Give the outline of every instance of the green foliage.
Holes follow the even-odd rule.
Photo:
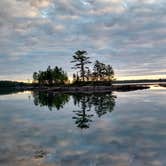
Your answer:
[[[94,66],[92,75],[92,79],[95,81],[111,81],[114,77],[114,73],[113,68],[109,65],[107,65],[96,60]]]
[[[87,52],[83,50],[83,51],[77,50],[73,56],[73,61],[70,62],[75,63],[74,67],[71,68],[75,69],[79,69],[79,74],[78,72],[73,74],[73,82],[76,83],[80,83],[80,81],[84,82],[91,81],[95,82],[102,81],[112,81],[114,78],[114,72],[112,67],[96,60],[94,64],[92,72],[90,69],[87,65],[91,63],[89,59],[90,58],[86,56],[87,54]]]
[[[63,69],[56,66],[55,66],[53,70],[49,65],[48,68],[47,67],[46,71],[42,71],[36,72],[33,73],[33,78],[35,83],[39,83],[41,85],[46,85],[50,86],[55,85],[64,84],[68,79],[67,74],[62,70]]]
[[[76,73],[73,74],[73,86],[74,84],[79,85],[79,84],[83,85],[86,81],[86,85],[96,85],[97,83],[95,82],[100,82],[108,84],[105,82],[112,82],[114,78],[114,72],[112,67],[96,60],[93,67],[89,68],[88,64],[92,63],[89,59],[91,58],[87,56],[87,51],[83,50],[79,50],[75,52],[73,56],[73,60],[70,62],[75,64],[74,65],[74,66],[71,68],[77,70]],[[56,66],[52,69],[49,65],[48,68],[44,71],[35,72],[33,73],[33,77],[34,83],[38,83],[40,85],[45,85],[49,86],[56,85],[64,84],[68,79],[67,75],[63,70],[63,69]],[[93,70],[90,69],[92,68]]]
[[[88,69],[87,65],[91,63],[89,60],[90,57],[85,56],[87,55],[87,51],[82,50],[82,51],[79,50],[75,52],[73,56],[73,61],[72,59],[71,63],[75,63],[74,67],[71,68],[75,69],[79,69],[80,77],[81,80],[84,81],[85,81],[85,77],[87,76],[85,76],[86,72],[87,67]]]

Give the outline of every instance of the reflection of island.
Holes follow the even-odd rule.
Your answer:
[[[35,105],[38,106],[36,105],[44,106],[48,106],[49,110],[52,110],[53,106],[54,107],[58,110],[62,109],[65,104],[69,101],[69,95],[65,94],[57,94],[51,93],[37,92],[33,92],[34,102]]]
[[[76,114],[75,117],[72,118],[77,120],[75,122],[77,125],[77,127],[82,128],[89,128],[89,123],[92,122],[91,118],[95,115],[88,113],[92,110],[94,110],[98,116],[99,117],[100,117],[108,112],[112,112],[115,105],[115,100],[116,96],[113,96],[112,93],[104,94],[98,93],[94,93],[96,94],[73,94],[74,104],[79,106],[81,108],[78,110],[73,112],[77,113]]]
[[[112,93],[103,93],[105,94],[99,93],[95,93],[93,94],[72,94],[74,104],[76,107],[76,108],[73,112],[76,114],[71,118],[76,121],[75,122],[76,126],[82,129],[83,129],[89,128],[91,121],[92,123],[92,119],[96,113],[98,117],[100,117],[109,112],[112,112],[114,108],[115,104],[115,100],[116,96],[112,95]],[[48,106],[49,110],[52,110],[53,106],[54,107],[58,110],[62,109],[65,104],[69,101],[70,97],[68,94],[60,94],[50,93],[38,92],[34,92],[33,94],[34,100],[34,104],[37,105],[44,106]]]
[[[72,118],[75,119],[75,123],[77,126],[78,127],[82,129],[85,128],[89,128],[89,123],[92,122],[91,118],[95,115],[88,113],[91,109],[91,105],[89,105],[89,97],[87,95],[75,94],[74,96],[73,94],[74,105],[78,105],[80,109],[72,111],[75,112],[75,116]]]

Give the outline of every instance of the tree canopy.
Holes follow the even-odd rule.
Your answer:
[[[71,68],[74,69],[79,69],[80,75],[81,80],[84,81],[85,81],[85,77],[86,71],[88,68],[88,66],[86,66],[92,62],[89,60],[91,58],[86,56],[87,55],[87,51],[82,50],[82,51],[79,50],[75,52],[73,56],[73,61],[72,59],[71,63],[75,63],[75,65]]]
[[[39,83],[41,85],[51,85],[49,86],[56,84],[64,84],[68,79],[67,73],[64,71],[63,70],[63,69],[56,66],[52,69],[49,65],[48,68],[44,71],[34,72],[33,75],[34,82]]]
[[[112,67],[108,64],[104,64],[104,63],[97,60],[95,61],[93,65],[90,66],[91,62],[90,57],[87,56],[87,51],[83,50],[77,50],[72,57],[72,59],[73,60],[70,62],[74,64],[72,68],[73,69],[76,71],[73,74],[73,83],[77,83],[79,82],[80,84],[88,82],[87,83],[91,82],[94,83],[103,83],[104,85],[104,82],[111,83],[114,78],[114,71]],[[50,86],[55,85],[64,84],[68,79],[67,73],[60,67],[56,66],[53,68],[52,69],[49,65],[48,68],[44,71],[39,70],[38,72],[34,72],[33,75],[33,77],[34,83],[38,83],[40,85],[46,85]]]
[[[111,81],[114,77],[114,73],[113,68],[109,65],[107,65],[98,61],[99,60],[96,60],[93,68],[93,72],[92,74],[93,80],[98,81]]]
[[[75,52],[73,56],[73,61],[72,59],[71,63],[75,63],[75,65],[71,68],[74,69],[79,69],[79,71],[73,74],[73,80],[74,82],[85,81],[112,81],[114,78],[114,71],[112,67],[112,66],[103,63],[97,60],[95,62],[93,66],[89,67],[88,64],[93,63],[90,61],[90,57],[87,57],[87,51],[82,50],[82,51],[79,50]],[[91,69],[92,67],[92,71]]]

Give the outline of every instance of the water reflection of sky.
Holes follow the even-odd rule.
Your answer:
[[[115,105],[113,111],[105,114],[99,118],[94,110],[92,108],[91,112],[94,116],[89,128],[84,130],[77,127],[74,120],[72,117],[76,114],[72,111],[79,108],[79,106],[74,106],[72,97],[70,96],[69,102],[64,105],[62,109],[58,110],[54,109],[50,111],[47,106],[34,106],[33,96],[29,97],[29,94],[16,94],[4,99],[1,95],[0,102],[0,133],[1,131],[0,140],[1,144],[0,149],[0,165],[24,166],[25,165],[40,165],[45,166],[60,165],[64,166],[69,165],[73,166],[78,165],[82,166],[86,165],[127,166],[131,165],[138,166],[162,166],[166,165],[165,152],[166,154],[166,123],[165,119],[166,115],[165,108],[166,104],[165,103],[166,91],[154,90],[142,90],[144,91],[124,92],[117,92],[113,94],[117,96]],[[45,151],[46,155],[40,158],[35,158],[34,155],[36,151]],[[20,99],[20,95],[25,97],[21,98]]]

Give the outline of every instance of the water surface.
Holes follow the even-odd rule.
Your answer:
[[[146,90],[127,92],[117,92],[105,94],[80,95],[80,94],[71,95],[63,94],[34,93],[30,92],[4,95],[0,95],[0,165],[5,166],[35,166],[39,165],[44,166],[111,166],[166,166],[166,160],[165,156],[166,152],[166,105],[165,101],[166,97],[166,89],[162,88],[154,88]]]

